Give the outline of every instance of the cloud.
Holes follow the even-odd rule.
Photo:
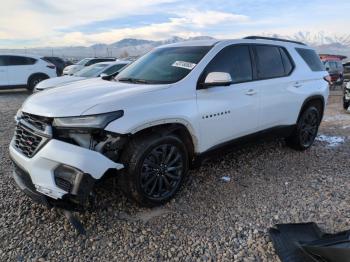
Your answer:
[[[111,43],[127,37],[141,38],[157,40],[168,38],[175,35],[182,37],[209,35],[220,38],[236,37],[251,34],[261,34],[265,32],[269,32],[287,35],[301,30],[314,31],[324,30],[335,33],[344,33],[349,20],[347,13],[342,11],[350,8],[350,2],[345,4],[343,0],[334,0],[331,6],[323,0],[316,0],[311,3],[300,0],[294,0],[292,6],[288,0],[273,1],[261,0],[239,0],[235,1],[215,0],[192,1],[180,0],[141,0],[133,1],[111,0],[62,0],[58,1],[46,0],[12,0],[1,3],[0,16],[0,47],[18,47],[49,46],[72,45],[88,45],[96,43]]]
[[[112,43],[126,37],[141,38],[157,40],[165,39],[171,36],[176,35],[182,37],[188,37],[199,36],[205,28],[226,23],[243,23],[249,21],[249,17],[242,15],[218,11],[210,11],[206,10],[202,11],[192,8],[188,10],[175,12],[171,11],[166,22],[157,23],[153,23],[136,27],[128,27],[105,30],[101,32],[84,33],[79,31],[66,32],[65,30],[81,25],[91,24],[94,22],[101,21],[113,18],[123,19],[137,10],[139,15],[159,11],[160,5],[166,3],[173,2],[174,0],[141,1],[142,3],[129,3],[117,4],[113,1],[106,1],[96,5],[96,1],[86,0],[82,7],[77,8],[76,4],[63,4],[64,0],[60,1],[60,5],[42,0],[38,3],[27,6],[26,10],[19,8],[20,0],[14,0],[16,7],[14,11],[14,16],[22,18],[12,20],[7,16],[0,17],[0,25],[4,24],[5,20],[11,20],[11,24],[5,28],[0,26],[0,39],[12,40],[17,39],[34,39],[38,46],[90,45],[97,43]],[[123,12],[116,12],[117,9],[123,10]],[[94,11],[89,13],[89,9]]]
[[[50,36],[58,36],[61,30],[98,21],[115,18],[122,18],[134,14],[136,9],[138,14],[152,13],[159,5],[173,2],[177,0],[153,0],[131,1],[103,0],[96,1],[94,0],[74,1],[70,0],[62,0],[58,1],[42,0],[33,1],[27,0],[12,0],[1,3],[0,18],[0,42],[2,38],[7,40],[14,39],[40,39]]]
[[[106,43],[112,43],[123,38],[129,37],[130,38],[140,38],[158,40],[164,39],[174,35],[187,38],[201,35],[203,33],[197,30],[207,27],[224,23],[241,22],[245,22],[250,19],[246,16],[229,13],[211,11],[201,12],[192,10],[193,12],[182,14],[177,14],[181,16],[170,18],[168,22],[151,24],[146,26],[142,26],[135,28],[125,28],[110,30],[102,33],[84,34],[80,32],[74,32],[68,33],[61,37],[52,39],[49,43],[51,44],[58,43],[61,45],[65,45],[69,43],[73,43],[85,45],[101,42]]]
[[[176,13],[181,18],[174,18],[171,20],[175,23],[183,23],[189,26],[203,28],[207,26],[215,25],[217,24],[234,22],[239,23],[248,22],[250,17],[243,15],[226,12],[214,11],[207,11],[191,10],[184,13]]]

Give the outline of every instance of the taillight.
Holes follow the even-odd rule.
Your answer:
[[[51,69],[55,69],[56,68],[55,65],[51,64],[48,64],[47,67]]]
[[[326,82],[327,81],[330,85],[332,82],[332,80],[330,75],[328,75],[323,78]]]

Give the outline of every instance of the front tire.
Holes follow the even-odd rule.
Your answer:
[[[344,110],[347,110],[348,109],[350,105],[350,101],[345,101],[345,100],[344,98],[343,105]]]
[[[150,207],[162,205],[174,197],[180,188],[188,171],[189,163],[189,158],[187,149],[183,142],[178,137],[171,135],[151,135],[147,137],[133,139],[128,145],[121,159],[125,165],[122,177],[122,188],[129,198],[131,198],[141,205]]]
[[[304,110],[301,115],[297,123],[296,129],[291,136],[286,139],[287,145],[295,149],[300,150],[305,150],[311,147],[317,135],[318,130],[321,119],[319,110],[314,106],[310,106]]]

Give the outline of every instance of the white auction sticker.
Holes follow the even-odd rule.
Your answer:
[[[197,65],[194,63],[182,61],[175,61],[172,65],[172,66],[177,67],[183,68],[191,70]]]

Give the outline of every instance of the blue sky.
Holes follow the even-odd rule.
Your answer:
[[[18,48],[43,46],[90,45],[97,43],[112,43],[124,38],[130,37],[157,40],[165,39],[174,36],[187,37],[203,35],[208,35],[219,38],[231,38],[254,34],[273,34],[292,35],[300,31],[316,34],[320,32],[339,35],[349,34],[348,26],[350,21],[350,0],[313,0],[309,1],[301,0],[204,0],[200,1],[170,0],[144,0],[130,1],[108,0],[62,0],[58,1],[46,0],[5,0],[0,11],[0,48]]]

